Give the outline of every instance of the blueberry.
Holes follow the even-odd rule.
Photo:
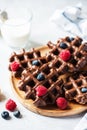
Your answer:
[[[9,118],[9,113],[7,111],[3,111],[1,114],[2,118],[7,119]]]
[[[60,44],[60,48],[65,49],[68,47],[66,43],[61,42]]]
[[[37,75],[37,79],[40,81],[44,80],[45,78],[43,74],[41,73]]]
[[[32,65],[34,65],[39,66],[40,64],[41,63],[37,60],[33,60],[35,61],[32,61]]]
[[[75,39],[72,37],[69,39],[72,41]]]
[[[17,110],[13,112],[13,115],[18,118],[20,117],[20,112],[21,111]]]
[[[72,37],[67,37],[67,42],[70,42],[74,40],[74,38]]]
[[[87,88],[82,88],[81,91],[83,93],[87,92]]]

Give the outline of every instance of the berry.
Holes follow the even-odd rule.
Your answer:
[[[19,69],[20,65],[18,62],[15,61],[10,64],[11,71],[17,71]]]
[[[87,88],[82,88],[81,91],[83,93],[87,92]]]
[[[71,36],[70,41],[73,41],[75,39],[72,37]]]
[[[67,61],[70,59],[71,55],[70,51],[68,50],[64,50],[60,52],[59,56],[62,60]]]
[[[13,112],[13,115],[18,118],[20,117],[20,112],[21,111],[17,110]]]
[[[67,37],[67,42],[71,42],[75,39],[73,37]]]
[[[43,86],[41,86],[41,85],[36,88],[36,93],[38,96],[42,96],[46,94],[47,92],[47,88]]]
[[[9,118],[9,113],[7,111],[3,111],[1,114],[2,118],[7,119]]]
[[[60,97],[58,98],[57,98],[56,102],[58,107],[63,110],[64,109],[66,109],[68,105],[67,100],[65,98],[61,97]]]
[[[32,61],[32,65],[34,65],[39,66],[40,64],[41,63],[37,60],[33,60],[35,61]]]
[[[40,72],[37,76],[37,80],[41,81],[45,79],[44,75],[41,73]]]
[[[60,48],[65,49],[68,47],[66,43],[61,42],[60,44]]]
[[[5,106],[7,110],[11,111],[15,111],[14,110],[16,107],[17,106],[15,102],[11,99],[9,99],[6,104],[6,106]]]

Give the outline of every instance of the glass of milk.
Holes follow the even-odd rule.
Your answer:
[[[24,48],[28,45],[26,44],[29,44],[29,38],[31,30],[32,14],[32,12],[27,8],[22,8],[18,7],[17,9],[17,7],[15,8],[11,7],[13,8],[9,8],[5,10],[7,12],[7,16],[8,16],[6,20],[2,23],[1,30],[1,34],[4,39],[6,44],[12,48],[15,49],[19,49]]]

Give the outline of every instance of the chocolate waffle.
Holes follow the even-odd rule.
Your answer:
[[[63,39],[61,39],[56,43],[58,44],[53,44],[50,42],[48,43],[48,47],[52,49],[46,54],[44,55],[46,56],[42,57],[40,51],[36,51],[35,49],[32,49],[32,51],[25,52],[24,48],[20,54],[18,54],[14,52],[10,58],[9,60],[10,62],[11,63],[15,61],[19,63],[20,65],[19,69],[17,71],[13,72],[12,72],[15,76],[16,77],[21,77],[21,74],[23,70],[29,68],[27,69],[31,69],[32,71],[35,69],[36,69],[42,65],[49,62],[52,62],[52,64],[50,64],[50,67],[53,68],[55,67],[56,68],[58,73],[61,74],[65,74],[63,73],[77,71],[84,67],[86,65],[87,61],[87,43],[81,44],[82,43],[82,39],[78,37],[74,38],[71,42],[69,39],[71,38],[67,37]],[[70,51],[71,55],[70,59],[67,62],[63,60],[59,57],[60,51],[67,49]],[[38,60],[39,64],[40,65],[32,65],[32,62],[36,60]],[[60,47],[61,43],[65,44],[66,47],[64,49],[64,47],[62,48]],[[10,64],[9,66],[9,70],[11,71]]]
[[[51,49],[47,55],[51,55],[52,59],[57,59],[58,67],[59,70],[62,74],[67,72],[71,72],[78,71],[82,68],[87,64],[87,43],[83,43],[82,45],[82,39],[79,37],[72,38],[68,37],[64,37],[66,38],[62,38],[57,41],[57,44],[53,44],[52,42],[48,42],[48,44],[47,44],[50,49]],[[69,50],[71,54],[71,56],[69,60],[67,61],[65,61],[59,57],[59,54],[64,50]],[[54,68],[54,66],[56,64],[52,64]]]
[[[68,37],[58,40],[57,44],[54,44],[50,42],[48,44],[49,49],[50,49],[48,53],[46,53],[43,57],[40,52],[34,49],[31,51],[27,52],[24,50],[19,54],[15,53],[11,56],[10,61],[10,63],[17,61],[20,65],[20,66],[18,70],[14,72],[12,72],[15,77],[19,77],[21,78],[18,84],[19,89],[25,92],[25,98],[28,99],[32,99],[34,104],[38,107],[42,107],[44,106],[51,105],[55,104],[55,101],[58,97],[63,96],[64,96],[64,92],[62,87],[63,85],[63,81],[64,80],[60,79],[60,75],[66,74],[68,72],[73,72],[78,71],[82,68],[87,64],[87,43],[82,44],[82,39],[78,37],[71,39]],[[47,92],[44,96],[38,97],[36,94],[36,88],[40,85],[44,86],[47,88]],[[64,61],[64,60],[59,57],[61,56],[59,56],[62,50],[69,50],[71,54],[70,58],[68,61]],[[33,65],[32,62],[34,61],[37,60],[39,61],[39,65]],[[10,64],[9,66],[9,70],[11,71]],[[65,86],[64,88],[66,88]],[[61,45],[62,44],[64,45]]]
[[[74,100],[80,104],[86,104],[87,102],[87,71],[83,71],[81,72],[76,72],[72,74],[72,75],[67,77],[66,80],[65,84],[64,82],[64,87],[63,87],[65,91],[65,97],[69,100],[71,101]]]
[[[15,77],[21,77],[21,72],[22,74],[23,70],[28,68],[28,69],[32,70],[36,69],[43,64],[45,64],[47,62],[45,57],[41,57],[41,55],[40,51],[34,49],[34,48],[32,49],[30,50],[32,51],[25,51],[25,49],[24,49],[19,53],[18,54],[15,52],[12,54],[9,60],[10,63],[9,63],[9,69],[11,72],[11,69],[10,65],[11,63],[15,61],[19,63],[20,65],[19,69],[18,70],[13,72],[12,70],[12,72]],[[37,65],[33,65],[32,62],[35,61],[36,61],[37,59],[38,63]]]
[[[63,95],[63,91],[62,87],[63,83],[63,80],[59,80],[58,78],[58,74],[55,68],[51,68],[47,65],[50,65],[48,64],[49,63],[45,64],[32,73],[31,72],[28,68],[28,71],[27,69],[23,71],[21,80],[19,82],[19,86],[18,84],[19,89],[25,92],[25,98],[27,99],[31,99],[33,100],[35,105],[38,107],[50,105],[55,104],[55,102],[56,98]],[[35,92],[36,87],[40,86],[39,85],[45,86],[47,88],[47,92],[44,96],[38,97],[36,94],[36,90]],[[41,75],[39,74],[43,75],[43,77],[40,81],[40,79],[38,79],[38,75]]]

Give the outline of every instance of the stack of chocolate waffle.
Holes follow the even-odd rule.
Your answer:
[[[41,52],[34,49],[31,50],[33,51],[27,51],[27,53],[24,49],[20,54],[14,53],[12,54],[9,61],[9,69],[16,78],[20,77],[20,80],[18,84],[18,87],[20,90],[25,92],[25,98],[28,99],[32,99],[35,106],[40,107],[46,106],[49,105],[55,105],[56,99],[61,96],[65,97],[68,100],[74,100],[79,103],[81,104],[85,104],[87,103],[86,99],[87,95],[86,90],[87,87],[86,82],[87,76],[83,71],[82,73],[81,69],[86,66],[87,62],[87,43],[83,43],[82,45],[82,39],[78,37],[73,38],[67,37],[66,37],[58,40],[56,44],[49,42],[48,43],[49,52],[47,53],[43,56],[42,57]],[[44,95],[40,96],[39,97],[36,93],[36,88],[39,86],[45,86],[47,90],[47,91]],[[14,61],[15,62],[19,63],[19,67],[16,71],[12,71],[11,69],[11,65]],[[62,75],[65,75],[65,78],[63,79],[62,80]],[[68,56],[68,60],[67,58]]]

